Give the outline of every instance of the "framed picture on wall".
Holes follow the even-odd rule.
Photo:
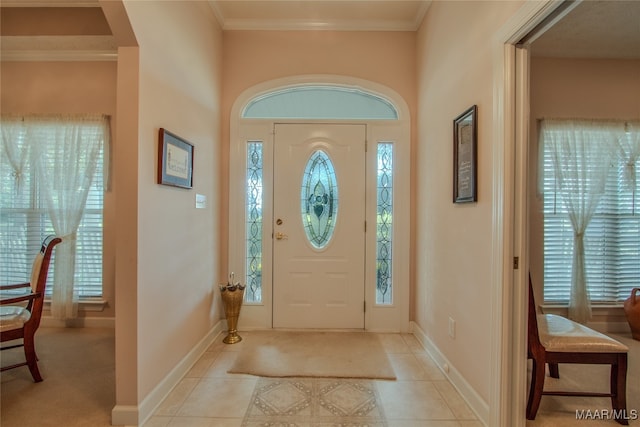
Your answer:
[[[475,104],[453,120],[453,203],[460,203],[477,202],[477,187],[476,183],[477,177],[477,106]]]
[[[159,132],[157,182],[160,184],[184,188],[191,189],[193,185],[193,172],[194,146],[183,139],[161,127]]]

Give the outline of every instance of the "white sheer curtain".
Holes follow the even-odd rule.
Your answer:
[[[619,140],[619,155],[624,167],[624,184],[633,192],[637,191],[636,184],[636,174],[637,176],[636,164],[640,156],[640,121],[636,122],[624,122],[624,133],[621,132]]]
[[[13,175],[16,181],[16,188],[19,193],[23,179],[23,173],[29,159],[29,155],[32,151],[32,147],[27,143],[26,138],[27,127],[25,125],[23,117],[19,116],[3,116],[1,124],[2,149],[0,149],[0,153],[6,155],[13,170]]]
[[[27,162],[31,162],[37,173],[38,187],[46,201],[46,210],[51,220],[55,233],[64,240],[56,247],[51,310],[54,317],[64,319],[77,317],[77,306],[78,298],[74,283],[76,247],[76,234],[83,215],[88,194],[94,175],[101,147],[106,157],[109,149],[109,117],[101,115],[31,115],[23,117],[3,116],[1,122],[3,146],[18,181]]]
[[[579,120],[562,120],[546,119],[541,122],[541,145],[546,144],[551,152],[554,168],[557,192],[567,210],[574,232],[574,240],[571,291],[569,306],[569,317],[579,322],[585,322],[591,318],[591,309],[587,286],[587,279],[585,265],[585,247],[584,234],[589,223],[604,192],[607,175],[618,146],[620,123],[614,122]]]

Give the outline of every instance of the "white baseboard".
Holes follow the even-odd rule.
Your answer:
[[[195,364],[223,330],[223,324],[220,320],[200,341],[164,378],[142,401],[138,406],[124,405],[116,405],[112,411],[112,425],[136,426],[144,424],[174,387],[178,384],[191,368]]]
[[[138,426],[138,407],[133,405],[116,405],[112,410],[112,414],[111,425],[116,426],[120,426],[129,427]]]
[[[489,415],[489,404],[483,400],[460,373],[440,351],[420,327],[419,325],[412,321],[411,324],[411,331],[444,374],[459,393],[476,415],[479,421],[484,425],[488,425]]]

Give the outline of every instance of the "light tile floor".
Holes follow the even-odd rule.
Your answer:
[[[227,373],[243,344],[224,345],[221,336],[211,346],[157,409],[143,427],[194,427],[313,426],[459,427],[482,427],[473,412],[442,373],[412,334],[378,334],[397,376],[397,381],[367,381],[306,379],[279,381],[247,375]],[[270,411],[279,411],[280,418],[261,418],[269,410],[260,407],[270,396],[277,397],[279,403],[270,406]],[[312,394],[327,397],[319,403],[306,403]],[[333,403],[342,402],[342,407],[331,406],[331,398],[336,398]],[[244,332],[242,337],[247,337],[251,332]]]

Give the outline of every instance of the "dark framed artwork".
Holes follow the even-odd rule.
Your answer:
[[[194,146],[185,140],[170,132],[163,128],[159,128],[158,163],[157,182],[160,184],[190,189],[193,187],[193,174]]]
[[[453,120],[453,203],[460,203],[477,202],[477,196],[477,107],[475,104]]]

